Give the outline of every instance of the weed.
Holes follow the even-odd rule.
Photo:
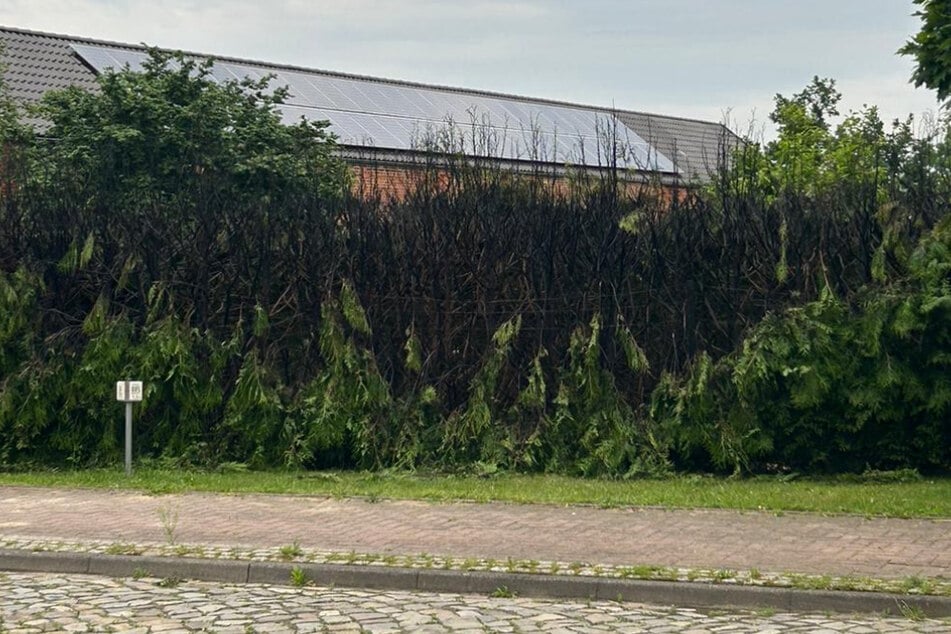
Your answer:
[[[934,585],[932,581],[915,575],[915,576],[906,577],[901,583],[902,592],[916,594],[931,594],[934,590]]]
[[[148,571],[140,567],[138,567],[133,570],[132,575],[132,579],[138,580],[143,578],[149,576]]]
[[[776,613],[775,608],[769,607],[762,607],[754,611],[756,615],[762,618],[768,618],[773,617]]]
[[[509,589],[508,587],[503,585],[498,587],[489,594],[490,598],[513,598],[517,596],[517,594]]]
[[[111,555],[129,555],[136,556],[141,555],[144,551],[143,549],[131,544],[115,543],[110,545],[105,549],[105,553]]]
[[[183,579],[173,576],[169,576],[171,577],[166,577],[156,582],[156,586],[163,588],[175,588],[183,582]]]
[[[836,578],[834,582],[835,589],[842,590],[860,590],[864,587],[872,587],[876,584],[870,579],[866,578],[857,578],[850,575]]]
[[[461,566],[464,571],[470,571],[477,567],[478,563],[475,559],[471,558],[466,558],[463,562]]]
[[[827,575],[812,578],[812,581],[814,589],[824,590],[831,589],[834,584],[833,579]]]
[[[353,549],[346,554],[345,559],[345,563],[351,565],[357,563],[359,556]]]
[[[281,546],[279,550],[279,555],[282,560],[289,561],[297,558],[303,556],[303,551],[298,541],[294,540],[293,544]]]
[[[909,604],[901,599],[897,601],[898,608],[902,616],[913,621],[920,621],[925,620],[926,616],[922,609],[918,606]]]
[[[505,566],[507,571],[511,573],[517,572],[518,568],[518,563],[510,557],[509,557],[506,562]]]
[[[176,544],[176,531],[179,517],[178,508],[169,503],[167,503],[158,508],[157,513],[161,523],[166,542],[170,545]]]
[[[829,575],[817,576],[812,576],[796,574],[789,574],[788,579],[792,587],[800,589],[817,590],[826,590],[831,588],[834,584],[834,580]]]
[[[665,568],[660,570],[657,574],[657,578],[663,579],[669,581],[677,581],[680,576],[679,570],[672,568]]]
[[[305,571],[298,566],[296,566],[290,570],[290,580],[292,585],[296,587],[303,587],[309,582]]]
[[[579,575],[583,568],[583,564],[579,562],[571,562],[568,566],[569,570],[575,575]]]
[[[651,579],[662,569],[658,566],[644,565],[638,565],[627,569],[629,576],[641,579]]]
[[[192,555],[198,557],[205,557],[205,551],[203,547],[199,546],[177,545],[173,551],[176,556],[180,557],[184,557]]]
[[[736,572],[732,570],[726,569],[719,569],[714,571],[712,577],[715,582],[719,582],[736,578]]]
[[[752,580],[757,580],[761,579],[762,575],[762,573],[756,568],[751,568],[749,571],[749,578]]]
[[[558,573],[561,568],[558,562],[552,562],[549,567],[549,573],[554,575]]]
[[[889,471],[867,470],[857,478],[860,482],[871,483],[901,483],[918,482],[922,480],[922,475],[915,469],[907,468]]]

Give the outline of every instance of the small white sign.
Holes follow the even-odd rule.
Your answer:
[[[143,398],[143,383],[140,381],[118,381],[116,384],[116,400],[123,402],[140,402]]]

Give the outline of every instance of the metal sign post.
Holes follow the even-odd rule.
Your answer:
[[[116,382],[116,397],[118,401],[125,403],[125,472],[127,476],[131,476],[132,472],[132,406],[134,402],[141,402],[143,394],[143,383],[140,381],[132,381],[126,380]]]

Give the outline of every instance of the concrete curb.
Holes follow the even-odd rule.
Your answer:
[[[613,600],[704,608],[771,608],[782,611],[805,612],[883,613],[900,614],[903,607],[921,611],[929,617],[951,617],[951,597],[842,591],[826,591],[689,582],[649,581],[578,576],[476,571],[470,572],[449,570],[357,565],[270,562],[62,552],[41,552],[0,549],[0,570],[16,572],[37,572],[128,577],[139,575],[232,583],[291,584],[291,571],[299,567],[307,580],[320,585],[389,590],[402,590],[487,595],[498,590],[526,597]]]

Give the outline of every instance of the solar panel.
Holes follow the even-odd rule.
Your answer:
[[[242,78],[249,78],[256,81],[261,80],[267,73],[253,67],[244,65],[232,64],[234,65],[229,65],[238,76]]]
[[[211,68],[211,76],[219,83],[225,83],[229,81],[240,81],[241,77],[237,75],[229,69],[223,66],[216,65]]]
[[[423,148],[435,138],[451,139],[478,153],[489,153],[498,158],[540,160],[590,166],[610,166],[615,144],[618,150],[617,165],[622,167],[677,172],[672,162],[606,110],[542,103],[524,99],[485,95],[295,70],[273,70],[246,62],[216,61],[211,73],[215,81],[222,82],[249,77],[256,80],[273,73],[270,87],[287,86],[289,93],[287,102],[279,107],[282,121],[293,123],[303,117],[313,120],[327,120],[341,143],[391,149]],[[140,71],[147,52],[100,45],[72,44],[73,50],[98,72],[127,67]]]

